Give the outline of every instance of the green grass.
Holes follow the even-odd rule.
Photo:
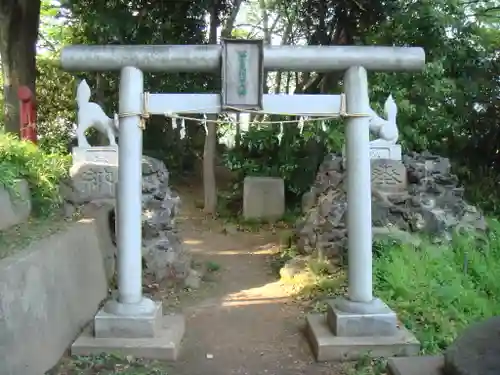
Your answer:
[[[422,245],[417,249],[399,245],[394,245],[388,248],[374,262],[375,293],[396,310],[403,323],[416,334],[422,345],[422,354],[432,354],[440,352],[448,346],[466,326],[474,322],[496,315],[500,310],[500,284],[497,279],[500,272],[500,224],[496,221],[490,221],[491,231],[486,238],[480,240],[471,236],[457,236],[449,246]]]
[[[65,358],[54,368],[44,375],[135,375],[167,375],[167,369],[166,365],[155,361],[125,357],[114,355],[103,355],[93,356],[74,356]]]
[[[61,201],[58,189],[59,181],[68,174],[70,162],[70,156],[68,155],[46,153],[41,150],[35,145],[27,141],[21,141],[7,134],[0,133],[0,186],[4,186],[13,193],[15,193],[12,189],[15,185],[15,179],[25,179],[29,184],[32,196],[33,209],[35,214],[44,215],[50,214]]]
[[[497,279],[500,274],[500,223],[495,220],[489,220],[490,232],[485,236],[459,235],[446,245],[435,245],[425,241],[417,247],[389,242],[377,243],[374,261],[374,293],[396,311],[401,321],[414,333],[421,343],[421,354],[430,355],[440,353],[447,348],[460,333],[470,324],[497,315],[500,311],[500,284]],[[313,308],[317,311],[324,311],[325,296],[337,296],[345,293],[345,269],[341,273],[324,275],[324,268],[320,272],[316,272],[315,282],[301,290],[301,297],[313,300]],[[351,373],[358,375],[383,374],[384,361],[380,359],[369,359],[365,358],[358,363]]]
[[[0,187],[6,188],[13,200],[17,199],[19,194],[16,190],[16,180],[23,179],[28,182],[30,189],[33,215],[25,222],[0,232],[0,259],[7,257],[17,251],[25,248],[32,242],[63,229],[69,221],[61,218],[57,209],[61,202],[61,198],[59,194],[59,180],[67,176],[70,160],[68,155],[46,153],[30,142],[20,140],[10,135],[0,133]]]
[[[12,227],[0,232],[0,259],[5,258],[25,249],[32,243],[65,229],[72,219],[65,219],[55,215],[50,215],[48,216],[31,218],[26,222]]]

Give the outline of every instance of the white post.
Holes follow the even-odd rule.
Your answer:
[[[347,119],[346,124],[347,185],[348,214],[347,219],[348,243],[348,292],[349,300],[353,302],[368,303],[372,301],[372,229],[371,206],[371,168],[369,150],[369,117],[354,117]],[[369,104],[367,73],[364,67],[356,66],[348,69],[344,76],[344,89],[346,97],[346,109],[348,114],[368,114]]]
[[[118,254],[117,258],[118,288],[118,302],[122,304],[139,304],[142,299],[142,254],[141,250],[142,234],[142,224],[141,220],[142,212],[142,132],[140,124],[141,119],[140,115],[143,110],[143,72],[135,67],[124,67],[121,71],[119,94],[119,110],[121,117],[119,123],[119,147],[118,196],[119,207],[117,220],[118,228]]]

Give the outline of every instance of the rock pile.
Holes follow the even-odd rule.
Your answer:
[[[438,240],[449,240],[455,231],[467,231],[486,230],[486,221],[477,208],[466,203],[463,196],[464,190],[459,186],[457,177],[450,172],[451,167],[448,159],[426,153],[410,153],[403,157],[403,162],[372,160],[372,219],[374,235],[390,235],[404,241],[413,241],[412,232],[424,233]],[[296,231],[300,250],[307,254],[320,247],[327,256],[332,257],[342,255],[346,247],[347,238],[346,215],[348,208],[344,183],[347,174],[341,155],[328,155],[320,167],[314,184],[311,189],[303,198],[303,211],[306,215],[297,222]],[[374,172],[382,163],[395,164],[393,170],[403,168],[397,189],[380,183],[374,184]]]
[[[191,259],[184,250],[176,224],[175,218],[179,211],[180,203],[180,198],[172,193],[169,187],[169,174],[163,162],[153,158],[144,156],[142,163],[143,182],[142,187],[142,200],[143,212],[142,216],[143,256],[147,271],[151,272],[157,280],[167,278],[185,280],[191,272]]]
[[[162,161],[143,155],[142,164],[142,251],[146,274],[151,274],[157,281],[167,278],[177,280],[190,280],[191,287],[195,287],[198,282],[198,278],[195,271],[191,269],[191,259],[183,247],[175,221],[176,216],[179,210],[180,198],[173,193],[169,187],[169,172]],[[117,166],[94,163],[84,163],[72,166],[71,179],[61,186],[61,191],[67,207],[74,207],[90,203],[99,204],[107,204],[111,209],[110,234],[114,234],[114,227],[115,186],[117,179]]]

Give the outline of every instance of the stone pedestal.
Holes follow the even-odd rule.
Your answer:
[[[278,220],[285,214],[285,191],[283,179],[274,177],[246,177],[244,180],[243,203],[243,215],[245,219],[266,220]]]
[[[72,150],[73,165],[80,163],[99,163],[118,166],[118,146],[97,146],[95,147],[74,147]]]
[[[113,353],[125,356],[130,355],[137,357],[162,360],[176,360],[178,356],[185,329],[185,321],[183,315],[163,315],[161,302],[155,302],[144,297],[140,304],[132,305],[126,305],[113,300],[108,301],[95,317],[93,327],[87,328],[71,347],[71,354],[76,355],[93,355],[103,353]]]
[[[372,189],[380,190],[390,192],[405,192],[408,186],[406,166],[400,161],[385,159],[376,159],[371,161],[371,183]]]
[[[373,160],[382,159],[400,161],[402,160],[402,149],[400,145],[396,144],[385,144],[382,143],[378,144],[370,144],[370,158]]]
[[[341,297],[329,302],[326,315],[320,314],[311,314],[307,316],[307,333],[312,349],[317,361],[349,361],[358,359],[366,355],[374,357],[401,356],[409,356],[418,355],[420,344],[413,334],[398,322],[396,314],[385,303],[378,299],[373,299],[371,303],[354,303]]]
[[[396,357],[388,359],[387,368],[387,375],[444,375],[443,370],[444,363],[443,356],[427,356],[405,357]]]
[[[118,147],[107,146],[105,147],[92,147],[88,148],[80,147],[74,147],[72,151],[72,165],[70,169],[71,185],[66,188],[63,194],[69,201],[79,204],[100,201],[106,201],[110,202],[114,201],[116,194],[116,183],[118,180]]]
[[[376,160],[383,159],[387,160],[402,161],[402,147],[398,144],[393,144],[380,142],[375,144],[370,144],[370,160]],[[346,164],[346,150],[344,145],[342,149],[342,158],[345,166]]]

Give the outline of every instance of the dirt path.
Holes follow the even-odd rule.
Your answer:
[[[315,363],[307,343],[302,333],[304,318],[302,307],[294,301],[290,288],[283,285],[271,274],[268,262],[269,255],[276,250],[278,235],[238,232],[224,235],[223,224],[214,220],[204,219],[199,209],[195,207],[192,191],[188,196],[183,196],[183,211],[180,225],[185,244],[197,262],[211,262],[220,266],[214,280],[204,283],[199,290],[183,293],[176,298],[165,298],[165,307],[183,311],[186,317],[187,329],[180,359],[172,365],[171,373],[177,375],[228,375],[233,374],[266,375],[325,374],[340,375],[339,365]]]

